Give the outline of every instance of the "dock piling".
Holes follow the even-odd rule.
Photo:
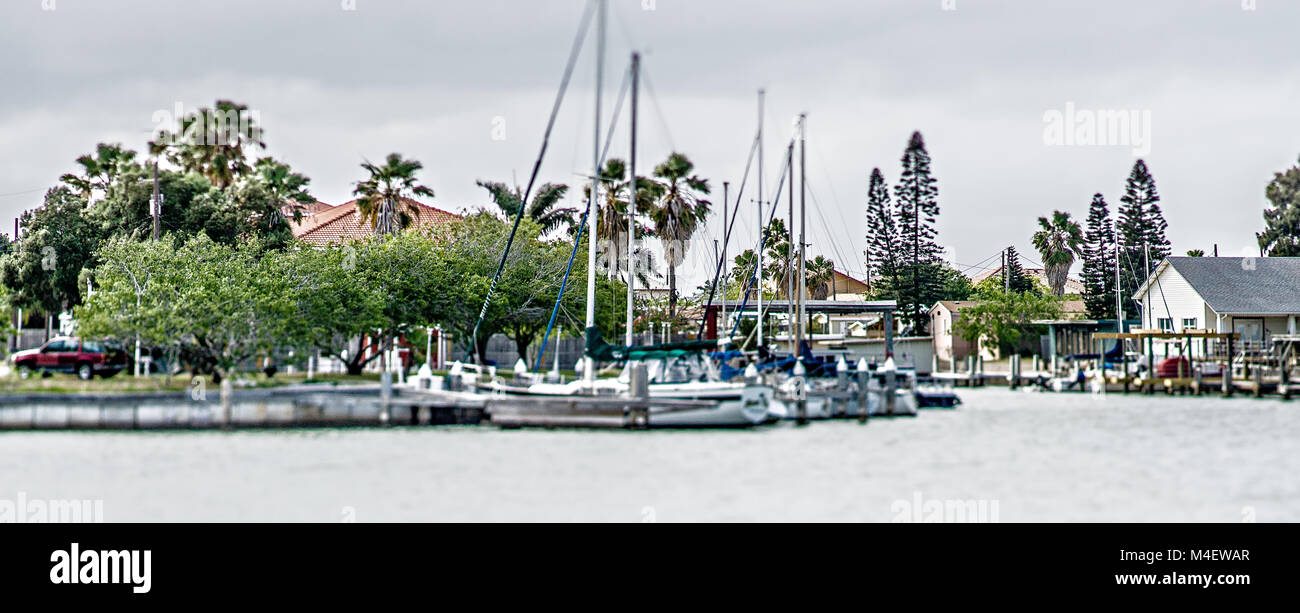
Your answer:
[[[858,415],[859,423],[864,424],[867,422],[870,408],[868,395],[869,391],[869,382],[870,374],[868,365],[865,357],[858,360],[857,367],[858,401],[859,413]]]

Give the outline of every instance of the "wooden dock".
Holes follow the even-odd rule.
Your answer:
[[[505,428],[522,428],[526,427],[559,428],[567,427],[582,428],[646,429],[651,426],[651,415],[679,411],[707,409],[717,405],[713,402],[705,401],[627,397],[555,397],[501,394],[486,397],[487,410],[492,424]]]

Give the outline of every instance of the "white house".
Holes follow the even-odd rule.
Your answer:
[[[1278,334],[1295,334],[1300,313],[1300,258],[1169,257],[1159,265],[1155,272],[1138,290],[1134,297],[1141,303],[1142,328],[1179,332],[1192,329],[1239,333],[1244,341],[1263,342]]]

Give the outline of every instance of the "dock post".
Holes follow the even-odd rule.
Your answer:
[[[379,417],[381,425],[391,425],[391,409],[392,385],[393,381],[392,376],[392,372],[387,370],[381,373],[380,405],[380,413]]]
[[[1127,395],[1129,391],[1130,382],[1127,355],[1127,341],[1122,338],[1116,340],[1120,350],[1120,359],[1122,368],[1123,388],[1123,392]]]
[[[1009,386],[1011,390],[1017,389],[1019,381],[1018,367],[1018,363],[1020,356],[1017,354],[1013,354],[1010,359]]]
[[[937,353],[932,355],[931,374],[939,372],[939,359]]]
[[[975,384],[975,357],[973,354],[967,356],[966,363],[967,386],[973,388]]]
[[[862,357],[857,363],[858,401],[859,411],[858,418],[860,423],[864,424],[867,422],[870,408],[868,393],[870,373],[866,358]]]
[[[1291,391],[1289,383],[1289,372],[1287,366],[1287,359],[1290,351],[1289,346],[1279,359],[1279,381],[1278,392],[1284,400],[1290,400],[1291,395]]]
[[[897,373],[893,368],[891,363],[889,370],[885,370],[885,414],[890,417],[893,417],[894,405],[898,399],[897,389],[898,385]]]
[[[1254,397],[1258,398],[1262,396],[1263,390],[1263,368],[1258,367],[1253,370],[1254,380]]]
[[[1226,397],[1231,397],[1234,391],[1232,377],[1232,367],[1230,359],[1229,360],[1223,369],[1221,374],[1222,378],[1222,382],[1221,393]]]
[[[979,385],[983,387],[984,381],[983,382],[984,367],[984,360],[982,354],[976,358],[977,370],[977,380]]]
[[[796,362],[792,370],[795,385],[794,386],[795,397],[797,409],[796,412],[796,424],[802,426],[808,424],[807,411],[807,402],[806,371],[801,357],[796,359]]]
[[[841,354],[836,363],[837,393],[831,400],[832,404],[831,411],[831,415],[836,416],[841,415],[841,409],[843,409],[842,413],[847,413],[847,393],[850,389],[848,367],[847,362]]]
[[[232,426],[233,422],[233,381],[232,376],[228,375],[223,377],[220,386],[220,399],[222,414],[222,423],[223,427],[228,428]],[[137,427],[138,427],[138,411],[135,418]]]
[[[633,362],[629,369],[629,390],[632,396],[638,403],[637,407],[628,412],[629,426],[633,428],[649,428],[650,400],[648,370],[646,364],[639,362]]]

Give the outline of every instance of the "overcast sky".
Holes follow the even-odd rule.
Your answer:
[[[1151,135],[1143,153],[1157,181],[1176,254],[1195,248],[1231,255],[1255,254],[1266,183],[1300,156],[1300,3],[1281,0],[1047,1],[1041,0],[610,0],[606,118],[631,50],[642,50],[648,83],[641,105],[640,153],[644,168],[676,149],[688,155],[720,193],[723,180],[738,184],[757,123],[756,90],[768,89],[767,161],[770,197],[794,115],[808,112],[809,233],[813,254],[826,254],[854,274],[861,274],[865,191],[871,169],[878,166],[893,185],[909,133],[920,129],[928,143],[940,192],[939,237],[957,266],[973,274],[1008,244],[1037,261],[1030,239],[1037,217],[1061,208],[1082,221],[1092,194],[1100,191],[1115,206],[1135,157],[1133,143],[1057,145],[1045,138],[1045,116],[1054,111],[1134,111]],[[0,4],[0,214],[10,234],[15,214],[39,205],[43,192],[99,141],[144,149],[157,111],[234,99],[259,111],[271,154],[311,177],[314,196],[333,205],[349,200],[362,163],[395,151],[424,162],[423,181],[438,193],[430,204],[458,212],[488,203],[476,179],[526,182],[585,0],[505,0],[445,1],[350,0],[242,1],[11,0]],[[559,120],[541,179],[571,183],[590,170],[594,76],[593,47],[588,44]],[[748,192],[733,253],[753,239],[756,216]],[[711,260],[720,218],[691,247]],[[613,141],[616,155],[627,156],[625,121]],[[496,118],[504,120],[504,140],[492,138]],[[692,288],[705,274],[700,270],[687,275]]]

